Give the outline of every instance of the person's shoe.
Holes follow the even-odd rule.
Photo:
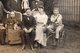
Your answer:
[[[26,48],[26,45],[23,45],[22,48],[22,50]]]
[[[57,40],[56,38],[53,44],[54,47],[57,47],[58,42],[58,38]]]
[[[35,43],[34,46],[34,48],[38,48],[38,43]]]
[[[34,51],[34,48],[32,44],[31,47],[32,51]]]

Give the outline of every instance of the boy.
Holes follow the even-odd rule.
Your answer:
[[[56,43],[58,41],[59,37],[59,33],[63,28],[64,26],[62,22],[62,16],[59,12],[59,8],[54,8],[53,13],[55,14],[52,15],[50,20],[53,25],[53,28],[56,28],[56,38],[55,36]]]

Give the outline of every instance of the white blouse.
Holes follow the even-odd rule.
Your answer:
[[[37,23],[44,23],[42,24],[46,25],[48,20],[48,16],[44,13],[44,14],[37,13],[34,17],[35,17]]]

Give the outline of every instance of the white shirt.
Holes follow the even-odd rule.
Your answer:
[[[22,0],[22,9],[28,9],[29,7],[29,1],[27,0]]]

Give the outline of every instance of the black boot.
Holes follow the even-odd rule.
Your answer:
[[[35,41],[33,45],[34,48],[38,48],[39,46],[38,42]]]
[[[55,37],[54,44],[53,43],[54,47],[57,47],[58,41],[57,37],[56,39]]]

